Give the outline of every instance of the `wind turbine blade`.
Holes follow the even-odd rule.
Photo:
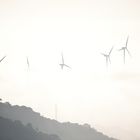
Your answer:
[[[122,48],[120,49],[118,49],[118,51],[125,50]]]
[[[71,67],[65,64],[66,67],[71,68]]]
[[[131,57],[131,55],[130,51],[126,48],[127,51],[130,57]]]
[[[126,42],[126,46],[125,47],[127,48],[129,37],[128,35]]]
[[[105,56],[107,54],[101,53],[101,55]]]
[[[109,55],[110,55],[114,47],[112,47],[109,53]]]
[[[0,61],[1,63],[5,58],[6,56],[4,56]]]

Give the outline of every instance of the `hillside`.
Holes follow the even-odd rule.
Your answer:
[[[7,119],[0,117],[0,140],[61,140],[55,135],[48,135],[46,134],[41,132],[37,132],[37,131],[33,129],[31,124],[27,124],[25,127],[20,121],[14,121],[14,122],[8,119]]]
[[[113,138],[111,138],[99,132],[87,125],[81,125],[67,122],[65,123],[60,123],[54,120],[49,119],[42,116],[39,113],[35,112],[30,108],[23,106],[12,106],[11,104],[7,103],[0,103],[0,116],[5,117],[3,118],[8,118],[14,121],[16,120],[20,120],[23,124],[28,125],[26,124],[31,123],[33,127],[33,128],[37,129],[42,132],[49,134],[55,134],[59,136],[61,140],[116,140]]]

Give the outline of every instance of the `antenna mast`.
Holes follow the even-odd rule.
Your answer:
[[[55,104],[55,119],[57,122],[57,104]]]

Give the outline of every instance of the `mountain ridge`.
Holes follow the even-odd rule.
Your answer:
[[[61,140],[95,140],[93,139],[100,140],[118,140],[107,136],[100,132],[99,132],[95,129],[90,127],[90,125],[86,124],[85,125],[81,125],[77,123],[73,123],[67,122],[62,123],[58,122],[58,121],[43,117],[40,113],[34,111],[32,108],[24,106],[12,105],[10,103],[6,102],[7,103],[0,103],[0,116],[6,118],[10,119],[14,121],[17,120],[21,121],[24,125],[28,125],[26,124],[31,123],[34,129],[38,129],[40,131],[44,133],[51,134],[55,134],[59,136]]]
[[[0,140],[60,140],[60,138],[56,135],[49,135],[45,133],[40,132],[32,128],[32,125],[30,123],[26,125],[23,125],[20,121],[16,120],[17,121],[12,121],[12,120],[1,117],[0,118]]]

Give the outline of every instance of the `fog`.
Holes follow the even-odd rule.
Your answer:
[[[55,104],[57,104],[57,119],[62,122],[67,121],[82,123],[88,123],[97,128],[103,132],[115,137],[123,139],[136,139],[133,137],[140,137],[138,130],[140,129],[139,120],[140,115],[139,102],[140,98],[139,93],[140,70],[139,61],[140,58],[139,53],[139,38],[140,32],[139,28],[140,20],[139,14],[140,2],[132,0],[113,1],[109,0],[105,1],[101,0],[81,0],[83,1],[44,0],[21,0],[15,1],[6,0],[0,2],[0,57],[7,56],[1,63],[0,68],[0,86],[1,98],[5,101],[9,101],[13,104],[26,105],[31,107],[45,116],[55,119]],[[123,64],[123,52],[117,50],[124,46],[128,35],[129,35],[128,48],[132,55],[131,58],[126,52],[126,65]],[[108,53],[112,46],[115,46],[110,56],[111,64],[106,68],[105,58],[99,53]],[[60,65],[62,52],[63,52],[65,63],[73,69],[64,68],[62,71]],[[26,57],[28,57],[30,64],[30,69],[28,69]]]

